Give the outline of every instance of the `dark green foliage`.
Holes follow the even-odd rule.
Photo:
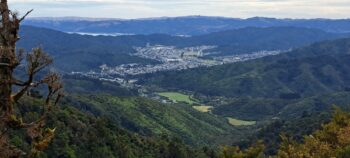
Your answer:
[[[290,137],[297,141],[302,141],[304,135],[308,135],[312,133],[316,130],[320,129],[321,125],[329,121],[330,120],[333,107],[332,104],[340,105],[344,105],[340,107],[345,111],[350,111],[349,103],[350,103],[350,92],[340,92],[332,94],[316,96],[297,100],[284,104],[279,111],[279,112],[274,115],[270,115],[265,114],[262,118],[278,116],[274,118],[265,126],[252,137],[254,138],[249,138],[250,141],[241,143],[241,146],[245,147],[258,140],[263,140],[266,147],[266,153],[271,154],[276,154],[276,148],[277,150],[281,141],[280,134],[285,134]],[[260,114],[248,113],[247,116],[238,114],[245,113],[244,109],[236,109],[231,106],[231,108],[227,107],[225,108],[219,107],[215,110],[219,111],[226,112],[226,114],[240,118],[259,118]],[[239,107],[247,107],[246,109],[253,111],[260,111],[266,108],[265,106],[249,106],[252,104],[246,103]],[[272,103],[272,107],[274,107]]]
[[[103,158],[139,158],[143,157],[148,158],[175,158],[209,157],[210,150],[195,149],[186,145],[180,140],[164,135],[163,137],[157,136],[147,137],[132,133],[120,128],[117,124],[103,116],[99,117],[86,113],[80,111],[72,106],[73,102],[65,102],[60,108],[56,107],[50,114],[47,121],[47,126],[49,127],[56,128],[55,137],[49,147],[40,157],[51,157],[74,158],[86,157]],[[39,107],[37,106],[40,100],[27,98],[22,101],[27,106],[21,106],[21,112],[26,119],[29,120],[38,116]],[[17,136],[10,141],[15,145],[25,148],[29,148],[26,138],[22,137],[21,131],[12,133]],[[214,155],[216,154],[213,150]]]
[[[311,134],[315,131],[321,128],[321,125],[329,121],[331,117],[331,113],[329,112],[309,114],[306,111],[303,116],[292,119],[284,120],[276,120],[261,129],[254,137],[250,139],[250,142],[245,144],[240,144],[244,146],[251,144],[258,140],[262,140],[266,146],[265,151],[268,155],[272,155],[276,154],[280,144],[282,140],[281,139],[280,134],[284,134],[300,142],[303,140],[303,136]]]
[[[189,144],[198,146],[199,145],[215,145],[220,143],[224,143],[226,144],[239,141],[238,138],[243,140],[243,131],[240,131],[229,125],[225,118],[199,112],[193,109],[188,105],[175,104],[175,105],[162,104],[158,102],[143,98],[135,97],[116,97],[106,94],[102,94],[100,95],[76,95],[66,98],[67,102],[73,103],[71,105],[83,111],[99,116],[105,116],[121,127],[140,134],[149,136],[166,135],[180,138]]]
[[[224,157],[231,158],[248,158],[252,157],[257,158],[257,157],[292,158],[323,158],[334,157],[345,158],[349,156],[350,135],[349,131],[350,125],[350,114],[343,111],[336,107],[331,119],[326,120],[323,114],[317,116],[313,116],[309,118],[303,117],[305,118],[293,120],[300,126],[306,123],[308,128],[295,131],[291,130],[287,127],[274,124],[271,128],[266,128],[262,130],[265,134],[269,134],[275,131],[275,128],[287,130],[288,132],[292,132],[292,138],[284,133],[279,135],[280,139],[278,140],[281,142],[276,153],[276,149],[266,151],[268,153],[264,153],[267,143],[269,149],[271,144],[271,138],[276,138],[275,135],[268,136],[270,139],[264,139],[265,142],[258,140],[256,145],[250,146],[247,150],[242,150],[238,147],[225,147],[223,151]],[[305,132],[297,138],[293,137],[298,131]],[[314,123],[315,119],[319,123],[323,122],[322,127]],[[296,124],[292,125],[292,129],[295,129]],[[276,139],[272,139],[273,144]],[[313,131],[306,131],[310,129]]]
[[[258,121],[266,119],[269,119],[277,115],[289,102],[285,100],[279,99],[270,99],[256,98],[258,99],[252,98],[239,98],[237,99],[232,99],[229,104],[220,105],[214,108],[212,112],[217,115],[229,117],[233,117],[238,119],[249,120],[254,120]]]
[[[301,98],[301,95],[298,93],[281,93],[279,96],[279,98],[289,100],[293,99],[297,99]]]
[[[309,114],[322,112],[331,110],[333,104],[341,105],[349,105],[350,101],[350,92],[340,92],[334,93],[321,95],[317,95],[310,97],[303,98],[291,100],[277,99],[251,98],[243,98],[233,99],[229,103],[217,106],[211,111],[215,114],[228,117],[232,117],[245,120],[264,120],[268,119],[281,118],[289,120],[298,117],[305,115],[307,113]],[[349,109],[345,106],[341,108]]]

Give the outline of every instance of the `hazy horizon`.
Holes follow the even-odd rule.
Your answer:
[[[81,17],[104,18],[131,19],[167,17],[173,17],[197,15],[208,16],[215,16],[233,18],[267,17],[280,18],[303,19],[313,19],[317,18],[330,19],[349,19],[348,11],[350,10],[350,2],[346,0],[335,0],[331,1],[321,0],[310,0],[306,1],[298,0],[248,0],[244,1],[240,0],[178,0],[176,1],[170,0],[88,0],[13,0],[9,2],[11,7],[23,14],[27,10],[33,9],[35,10],[30,17],[67,17],[74,16]]]
[[[220,16],[200,15],[185,15],[183,16],[166,16],[152,17],[132,18],[123,18],[103,17],[94,17],[74,16],[30,16],[26,19],[37,19],[46,18],[51,19],[49,18],[56,19],[90,19],[95,20],[93,19],[110,20],[132,20],[153,19],[178,18],[195,17],[199,17],[218,18],[237,19],[243,19],[243,20],[255,18],[265,18],[269,19],[292,20],[309,20],[316,19],[335,20],[346,20],[350,19],[350,17],[348,18],[321,18],[323,17],[315,18],[285,18],[271,17],[261,16],[243,17],[245,18],[237,17],[232,17]]]

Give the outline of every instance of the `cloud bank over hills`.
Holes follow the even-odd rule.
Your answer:
[[[283,18],[348,18],[348,10],[350,10],[350,2],[346,0],[336,0],[328,1],[310,0],[306,1],[302,0],[247,0],[245,1],[239,0],[158,0],[14,0],[10,2],[11,6],[19,11],[23,11],[34,8],[36,10],[31,16],[70,16],[95,17],[132,18],[142,18],[149,17],[170,16],[203,15],[216,16],[237,17],[244,18],[256,16],[261,16]]]

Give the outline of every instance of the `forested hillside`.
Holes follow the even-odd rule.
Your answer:
[[[60,107],[56,107],[49,116],[47,122],[47,127],[55,127],[55,138],[51,143],[46,151],[42,153],[37,157],[63,157],[74,158],[76,157],[117,158],[161,157],[182,157],[186,158],[195,157],[210,157],[210,155],[216,155],[216,151],[208,149],[204,150],[200,148],[196,149],[186,145],[179,139],[165,135],[164,136],[158,135],[145,137],[139,134],[133,133],[121,128],[118,124],[104,116],[97,117],[90,113],[83,112],[73,106],[77,102],[64,102]],[[26,98],[20,102],[26,106],[20,106],[24,118],[27,119],[36,118],[39,114],[39,107],[41,100]],[[29,148],[28,143],[23,135],[23,131],[15,131],[11,134],[15,137],[10,141],[15,145],[23,149]]]
[[[239,141],[250,133],[243,134],[245,130],[240,130],[230,125],[227,120],[223,117],[216,116],[205,113],[198,112],[188,105],[174,104],[170,105],[166,104],[162,104],[158,102],[143,98],[133,97],[117,97],[106,94],[101,95],[71,95],[67,100],[70,105],[80,110],[94,115],[107,117],[119,126],[142,135],[151,136],[167,135],[171,137],[175,137],[180,138],[188,144],[195,145],[195,146],[206,145],[214,146],[221,143],[228,144]]]
[[[332,109],[332,105],[343,105],[341,109],[347,110],[350,100],[350,91],[339,91],[339,92],[327,94],[317,95],[310,97],[287,99],[278,98],[274,99],[268,98],[238,98],[232,99],[229,103],[221,105],[215,107],[212,112],[217,115],[229,117],[233,117],[245,120],[257,120],[272,119],[293,120],[295,117],[329,111]]]
[[[220,47],[216,48],[211,51],[217,52],[221,52],[221,55],[227,55],[247,53],[259,51],[264,50],[285,50],[305,46],[312,43],[325,40],[329,40],[348,36],[348,34],[337,34],[325,32],[317,29],[310,29],[298,27],[270,27],[266,28],[252,27],[248,27],[235,30],[231,30],[213,33],[207,35],[195,36],[185,41],[186,44],[197,45],[216,45]]]
[[[271,142],[274,142],[274,136],[278,133],[269,133],[273,132],[274,128],[280,128],[277,126],[271,126],[270,129],[264,129],[267,133],[267,138],[263,140],[268,142],[258,141],[248,148],[242,150],[238,147],[225,147],[223,153],[223,158],[242,157],[257,157],[261,158],[266,157],[287,158],[294,157],[298,158],[305,157],[332,157],[345,158],[349,157],[349,152],[348,148],[350,143],[349,136],[350,116],[349,113],[344,112],[337,108],[335,108],[330,122],[328,121],[324,122],[323,126],[313,132],[307,131],[308,135],[303,134],[303,140],[297,139],[289,136],[285,133],[280,136],[280,141],[281,143],[277,150],[273,151],[269,150],[267,154],[265,149],[271,145]],[[303,122],[302,121],[298,123],[315,123],[308,121]],[[307,124],[306,127],[310,127],[314,125]],[[293,131],[292,135],[296,134],[297,131]],[[314,116],[311,120],[318,117]],[[292,125],[287,123],[286,125]],[[308,118],[303,119],[308,120]]]

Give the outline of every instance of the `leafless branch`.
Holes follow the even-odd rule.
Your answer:
[[[29,11],[21,18],[20,19],[19,21],[21,22],[34,10],[32,9]]]
[[[21,90],[12,96],[12,100],[16,102],[28,91],[31,86],[35,86],[33,83],[35,74],[45,68],[52,63],[53,60],[52,59],[49,55],[44,52],[43,52],[41,48],[35,48],[37,49],[33,49],[33,51],[27,55],[27,68],[28,78],[26,82],[19,86],[24,86],[20,89]],[[43,82],[41,82],[36,83],[39,84]],[[43,79],[46,80],[48,79]]]

